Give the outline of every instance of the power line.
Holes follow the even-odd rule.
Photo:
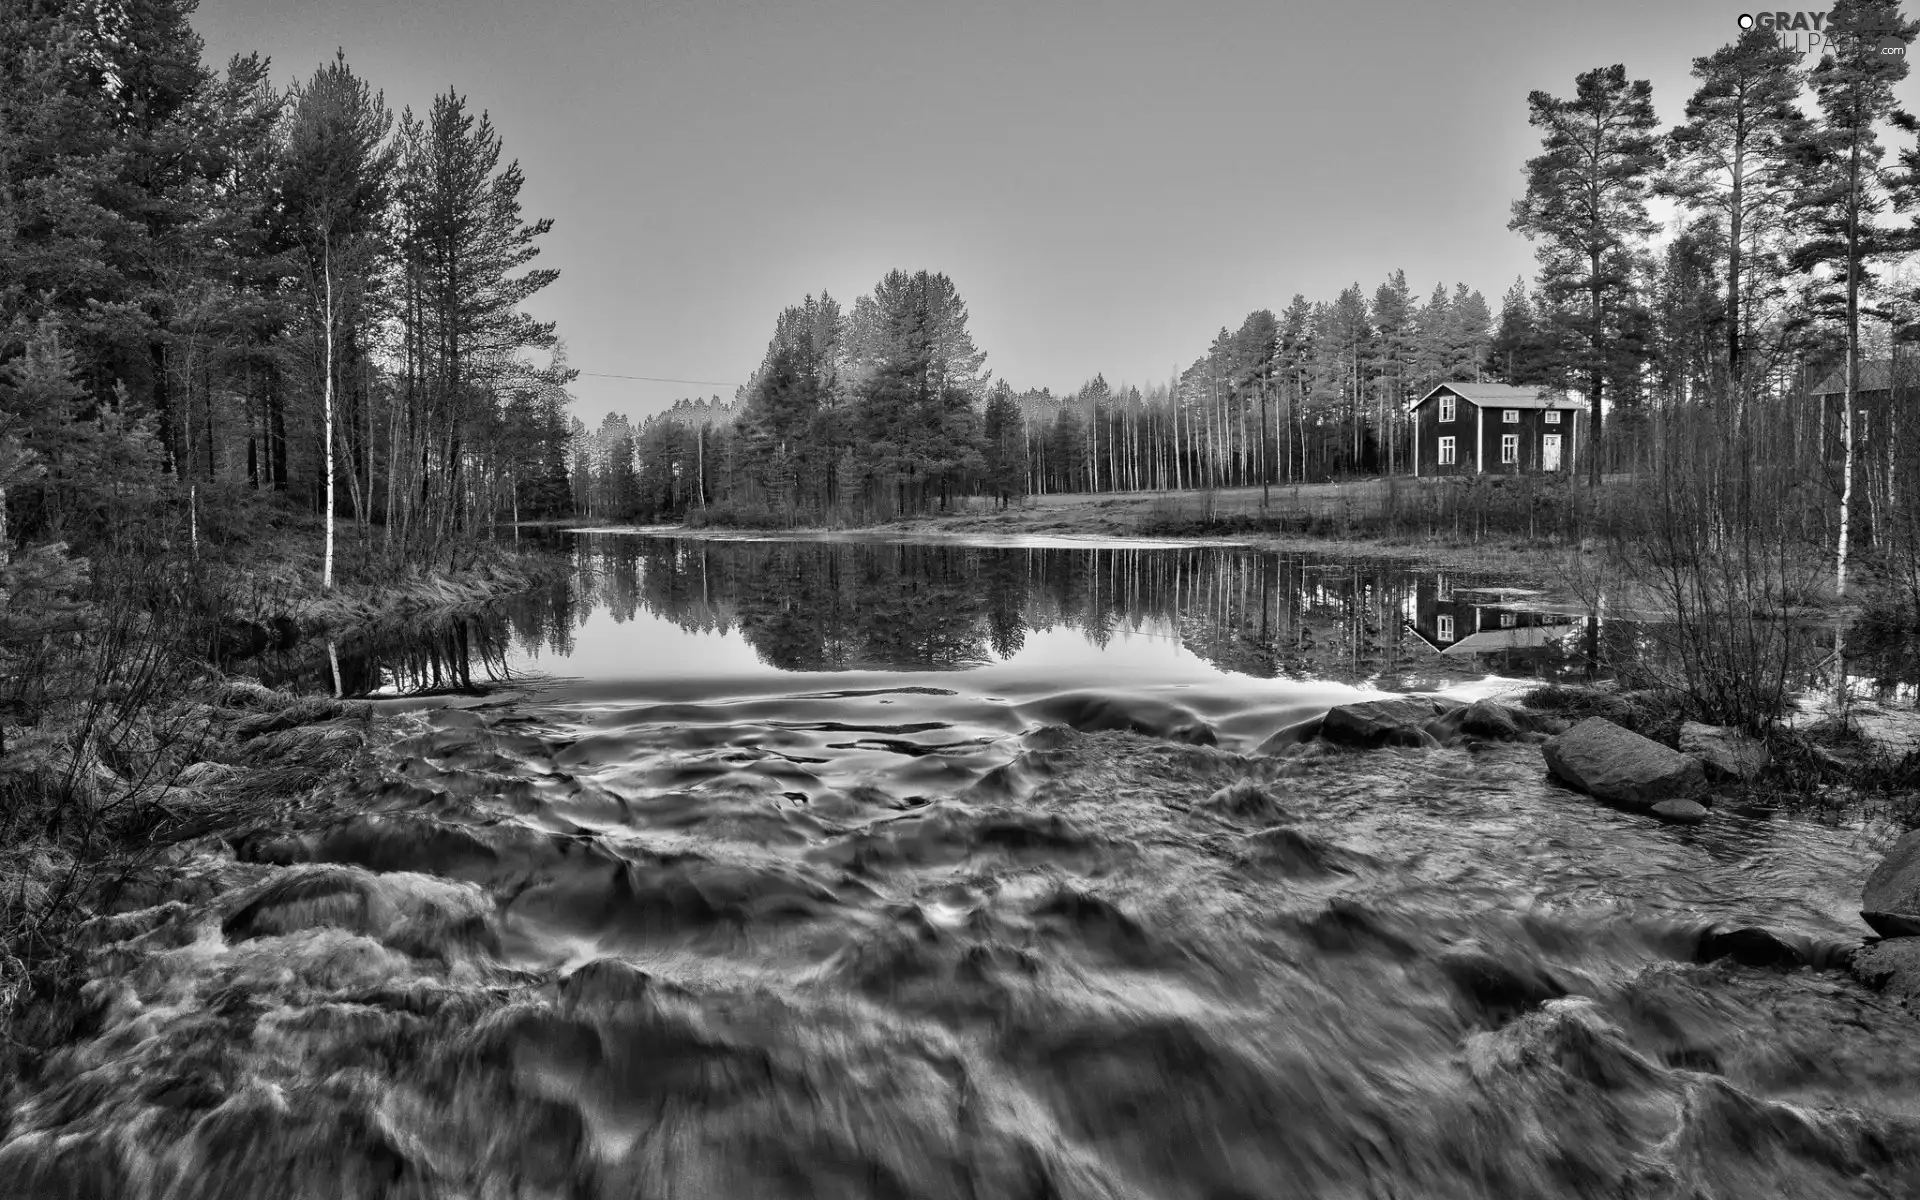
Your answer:
[[[735,383],[719,381],[703,381],[636,376],[629,375],[588,372],[580,371],[580,375],[592,377],[694,385],[728,387],[737,385]]]

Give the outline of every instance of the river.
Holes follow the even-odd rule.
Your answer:
[[[368,770],[339,781],[319,816],[288,815],[179,848],[176,898],[100,924],[92,1017],[5,1128],[0,1173],[34,1194],[191,1197],[1482,1197],[1900,1197],[1920,1195],[1920,1039],[1914,1018],[1829,967],[1863,937],[1858,890],[1887,831],[1723,803],[1705,826],[1677,828],[1591,803],[1548,782],[1537,746],[1518,741],[1353,752],[1271,735],[1346,700],[1405,690],[1479,696],[1592,675],[1631,628],[1543,607],[1526,580],[1208,547],[710,541],[602,534],[577,539],[572,576],[546,592],[457,623],[350,639],[317,675],[312,655],[255,664],[276,681],[364,694],[405,725]]]

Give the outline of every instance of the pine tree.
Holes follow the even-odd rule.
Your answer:
[[[1413,317],[1412,368],[1416,382],[1414,392],[1416,396],[1424,395],[1435,385],[1450,378],[1450,352],[1453,326],[1447,289],[1443,283],[1437,285],[1427,301]]]
[[[1584,379],[1590,408],[1589,468],[1591,482],[1598,484],[1602,467],[1603,407],[1607,383],[1632,373],[1622,361],[1618,338],[1637,306],[1633,288],[1637,243],[1653,230],[1644,204],[1660,159],[1649,83],[1628,80],[1623,65],[1588,70],[1577,77],[1574,97],[1563,101],[1539,90],[1529,94],[1530,124],[1543,131],[1543,153],[1529,160],[1527,192],[1514,205],[1510,226],[1538,243],[1542,289],[1558,317],[1570,323],[1564,331],[1574,367]],[[1577,309],[1566,303],[1577,296],[1586,302]]]
[[[1011,500],[1025,495],[1028,466],[1026,438],[1020,408],[1009,385],[1003,379],[992,390],[986,407],[983,432],[986,486],[1003,510]]]
[[[1469,291],[1465,283],[1458,283],[1448,309],[1449,324],[1446,351],[1448,379],[1459,381],[1478,381],[1482,376],[1491,339],[1491,314],[1483,295],[1477,291]]]
[[[1803,80],[1796,51],[1780,44],[1773,32],[1757,26],[1711,55],[1695,58],[1691,72],[1701,83],[1687,103],[1687,121],[1669,134],[1669,169],[1660,182],[1659,191],[1675,197],[1693,214],[1712,213],[1727,233],[1721,241],[1724,357],[1726,376],[1739,405],[1744,403],[1749,346],[1757,310],[1778,294],[1782,272],[1778,254],[1795,179],[1792,149],[1806,140],[1808,128],[1797,102]]]
[[[1489,369],[1500,381],[1517,386],[1551,383],[1549,352],[1533,301],[1522,278],[1517,278],[1504,296],[1497,327],[1489,346]]]
[[[1846,335],[1846,392],[1840,417],[1841,451],[1840,528],[1835,554],[1835,590],[1845,596],[1853,498],[1854,426],[1859,393],[1861,292],[1873,284],[1873,261],[1913,247],[1911,231],[1889,227],[1878,220],[1890,201],[1879,170],[1884,153],[1875,126],[1894,113],[1893,86],[1907,76],[1906,56],[1880,54],[1881,41],[1891,36],[1910,46],[1920,25],[1902,20],[1896,0],[1838,0],[1827,17],[1827,48],[1809,77],[1821,116],[1797,148],[1802,174],[1792,210],[1805,236],[1789,257],[1790,269],[1803,272],[1824,266],[1836,273],[1812,297],[1816,311],[1839,318]]]

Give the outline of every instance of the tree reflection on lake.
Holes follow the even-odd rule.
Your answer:
[[[1036,637],[1073,633],[1114,671],[1172,646],[1226,675],[1366,684],[1384,690],[1422,690],[1489,676],[1569,683],[1616,676],[1637,686],[1632,665],[1651,654],[1648,627],[1551,604],[1536,584],[1490,573],[1443,571],[1386,560],[1344,560],[1231,546],[985,546],[948,543],[719,540],[583,533],[567,549],[573,569],[537,592],[462,613],[361,627],[336,640],[344,694],[478,691],[530,672],[592,677],[609,668],[596,648],[658,636],[631,627],[639,623],[719,640],[673,653],[711,657],[730,642],[771,672],[952,672],[1017,659]],[[333,690],[332,663],[306,645],[250,664],[266,682],[298,681],[315,692]],[[1900,687],[1906,675],[1866,661],[1854,668],[1878,685]],[[661,670],[698,674],[700,662],[656,660]]]

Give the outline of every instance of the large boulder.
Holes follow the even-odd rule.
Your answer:
[[[1423,697],[1399,697],[1337,706],[1330,710],[1322,723],[1321,736],[1330,741],[1366,747],[1431,744],[1425,726],[1462,705],[1455,702]]]
[[[1863,888],[1861,917],[1881,936],[1891,938],[1920,936],[1920,829],[1902,836],[1869,876]]]
[[[1602,718],[1592,716],[1542,744],[1543,756],[1552,775],[1572,787],[1607,801],[1645,812],[1662,801],[1690,799],[1705,791],[1706,783],[1701,761],[1671,749]]]
[[[1920,1000],[1920,939],[1902,938],[1878,942],[1862,949],[1853,956],[1850,965],[1851,973],[1862,983],[1909,1007]]]
[[[1708,775],[1711,779],[1748,781],[1756,777],[1769,763],[1769,751],[1765,742],[1737,729],[1689,721],[1681,724],[1678,741],[1680,751],[1700,758]]]
[[[1540,740],[1546,735],[1563,732],[1568,724],[1559,718],[1493,699],[1480,699],[1426,724],[1426,730],[1445,740],[1457,734],[1480,739],[1508,741],[1525,739]]]

